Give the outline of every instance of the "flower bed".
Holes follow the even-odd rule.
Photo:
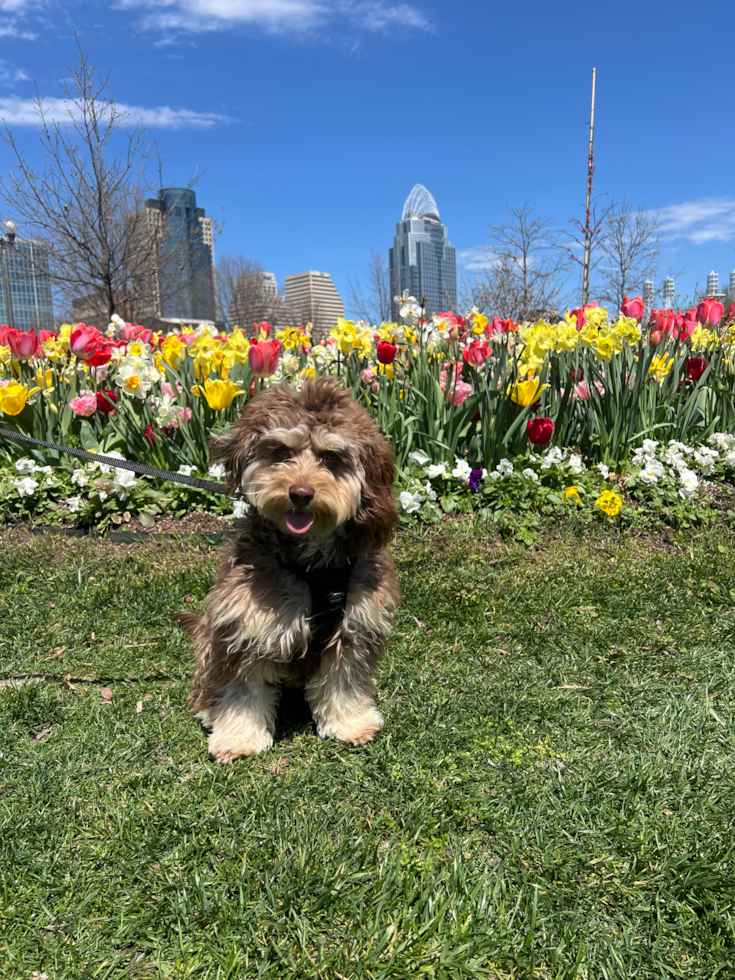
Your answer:
[[[678,523],[702,520],[714,492],[727,496],[735,467],[731,436],[735,431],[735,304],[726,317],[722,305],[710,299],[688,312],[654,311],[646,328],[641,326],[643,307],[639,297],[626,301],[615,319],[595,304],[569,312],[554,322],[520,324],[472,312],[466,317],[446,313],[424,320],[411,297],[404,297],[401,323],[365,324],[340,320],[324,343],[313,344],[308,328],[272,330],[268,324],[256,324],[250,336],[238,328],[225,335],[203,327],[161,335],[114,317],[104,333],[84,324],[62,326],[57,333],[0,329],[0,425],[48,441],[219,479],[225,474],[208,466],[210,440],[224,432],[256,390],[280,380],[299,386],[307,378],[336,375],[374,416],[396,451],[403,515],[409,520],[439,520],[442,514],[471,510],[502,524],[500,513],[573,512],[576,520],[622,518],[648,509]],[[150,525],[163,514],[180,514],[195,508],[233,516],[243,506],[218,495],[134,477],[130,472],[92,464],[80,468],[69,457],[3,440],[0,470],[0,512],[7,519],[41,518],[51,522],[127,523],[134,514]]]

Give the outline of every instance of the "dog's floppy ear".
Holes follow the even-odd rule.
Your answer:
[[[280,384],[256,393],[244,407],[240,417],[232,426],[227,435],[215,441],[212,446],[210,457],[211,463],[223,463],[227,472],[227,488],[232,492],[241,485],[243,473],[250,459],[255,445],[266,430],[272,427],[274,418],[283,413],[284,409],[292,409],[297,395],[288,384]]]
[[[394,489],[396,472],[393,454],[390,446],[371,419],[365,419],[369,425],[359,440],[360,456],[365,475],[360,506],[356,517],[348,524],[348,532],[352,549],[356,554],[364,554],[382,549],[391,541],[398,518]]]

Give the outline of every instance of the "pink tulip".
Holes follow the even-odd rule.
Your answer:
[[[696,307],[684,314],[680,313],[676,315],[676,326],[679,333],[679,339],[686,342],[691,336],[698,325],[696,317]]]
[[[365,368],[362,373],[362,380],[365,385],[369,384],[373,381],[374,375],[374,371],[370,368]]]
[[[586,321],[586,317],[583,308],[576,308],[570,311],[570,316],[576,316],[576,327],[579,332],[584,328]]]
[[[79,323],[71,333],[69,344],[69,351],[76,356],[85,361],[94,357],[100,347],[105,343],[104,339],[98,330],[94,327]]]
[[[254,376],[260,378],[270,377],[276,372],[280,358],[281,343],[277,341],[252,341],[248,353],[249,366]]]
[[[577,398],[584,401],[590,400],[590,391],[586,381],[582,381],[574,384],[574,392]],[[604,396],[605,390],[601,382],[597,381],[594,384],[600,396]]]
[[[83,417],[89,417],[94,414],[97,409],[97,398],[95,394],[91,393],[78,396],[69,401],[69,408],[75,415]]]
[[[675,332],[677,324],[676,319],[677,316],[674,310],[670,309],[654,310],[652,311],[649,323],[654,325],[655,331],[659,332],[662,336],[672,336]]]
[[[456,369],[452,375],[448,393],[446,390],[447,384],[447,370],[441,372],[439,381],[442,392],[446,394],[447,400],[452,400],[454,405],[458,405],[465,401],[472,393],[472,386],[459,378]]]
[[[707,328],[716,327],[720,322],[724,314],[724,305],[716,299],[708,298],[701,301],[697,308],[696,314],[698,322],[703,326]]]
[[[637,296],[630,299],[625,295],[621,307],[621,311],[624,316],[635,319],[639,323],[643,320],[645,307],[644,302],[641,296]]]
[[[38,340],[35,330],[24,331],[11,328],[7,328],[6,341],[6,345],[9,346],[14,357],[19,360],[28,360],[35,355],[38,347]]]

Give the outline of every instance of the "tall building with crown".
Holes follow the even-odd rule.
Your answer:
[[[427,317],[440,311],[455,310],[457,301],[456,249],[449,242],[446,226],[441,223],[438,207],[431,193],[422,184],[415,184],[405,202],[401,219],[396,225],[396,233],[389,254],[389,262],[393,318],[398,319],[400,304],[396,301],[406,290],[420,303],[425,299]]]

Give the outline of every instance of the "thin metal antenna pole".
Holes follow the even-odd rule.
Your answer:
[[[588,304],[589,294],[590,253],[591,241],[591,202],[593,186],[594,160],[594,152],[593,148],[594,132],[595,89],[596,75],[596,68],[592,69],[592,88],[589,145],[586,205],[584,268],[583,277],[583,295],[582,299],[583,305]]]

